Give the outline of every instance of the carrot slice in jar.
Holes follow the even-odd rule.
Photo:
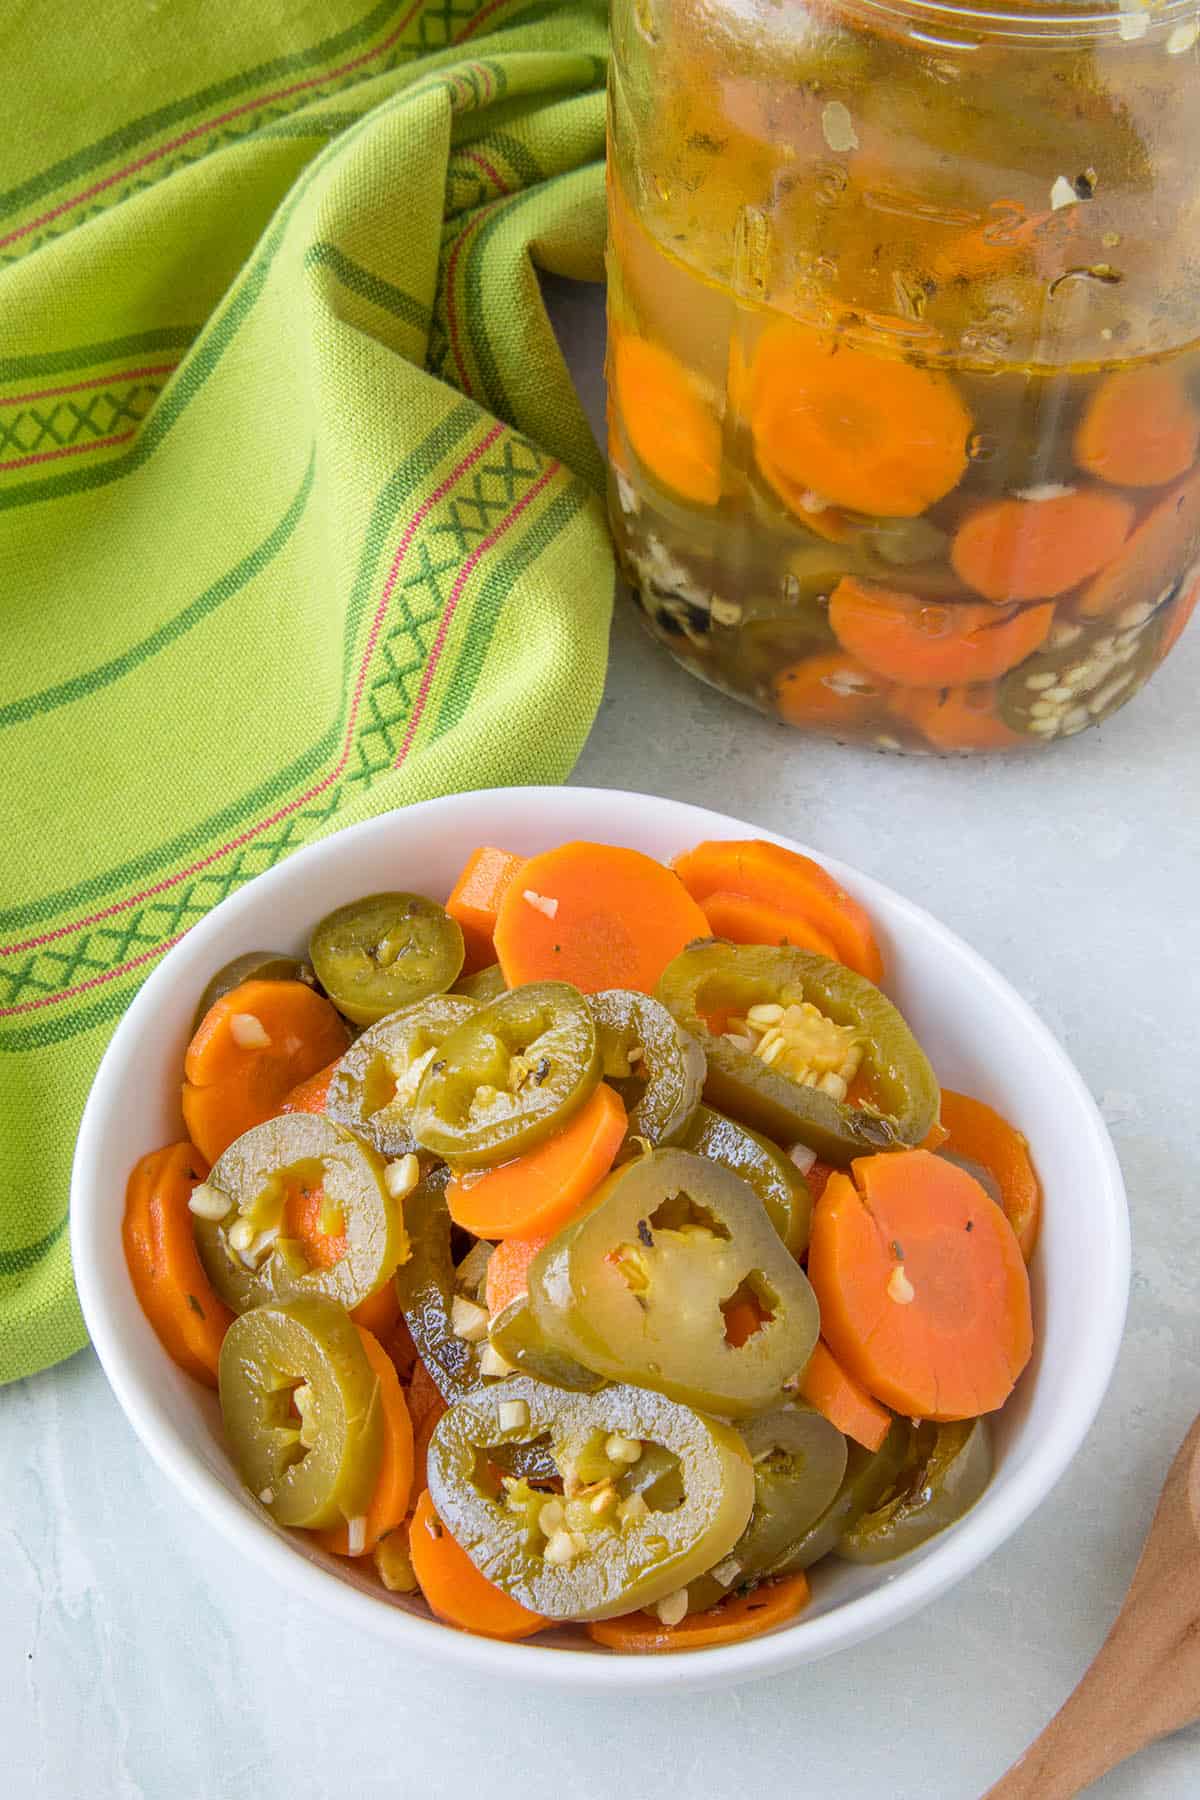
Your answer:
[[[1075,435],[1074,450],[1077,466],[1105,481],[1123,486],[1145,487],[1162,485],[1183,475],[1195,461],[1200,445],[1200,414],[1175,371],[1156,365],[1117,371],[1105,377],[1090,400]]]
[[[620,332],[611,343],[610,361],[619,417],[628,442],[643,465],[663,485],[684,498],[705,506],[715,506],[720,496],[721,427],[718,419],[689,370],[665,349],[632,333]]]
[[[756,456],[763,474],[790,507],[806,511],[804,497],[819,496],[827,503],[879,517],[914,517],[953,489],[965,470],[972,419],[955,384],[943,374],[854,349],[795,323],[770,327],[757,345],[749,380],[751,426]]]
[[[994,679],[1017,665],[1041,645],[1049,631],[1055,609],[1049,604],[1004,610],[976,603],[937,604],[907,593],[843,577],[830,598],[829,619],[839,642],[860,664],[881,678],[914,687],[940,687]]]
[[[1118,554],[1135,520],[1132,504],[1117,495],[1085,489],[1036,500],[1012,498],[986,503],[973,512],[956,533],[951,549],[951,564],[961,580],[986,599],[1000,603],[1053,599],[1095,574]]]
[[[783,720],[795,726],[850,732],[865,728],[879,715],[888,685],[844,653],[834,652],[810,657],[782,669],[772,685],[775,708]]]
[[[1172,585],[1181,566],[1191,560],[1200,544],[1200,474],[1179,483],[1149,511],[1113,560],[1097,575],[1071,604],[1076,616],[1091,618],[1123,612],[1125,608],[1153,606]]]
[[[946,753],[989,750],[1003,750],[1029,746],[1029,739],[1014,731],[995,712],[996,689],[991,683],[940,688],[895,688],[889,697],[888,708],[893,715],[918,730],[932,747]]]
[[[1200,567],[1189,572],[1190,586],[1186,580],[1180,596],[1173,604],[1157,652],[1156,661],[1161,663],[1169,654],[1181,637],[1200,601]]]

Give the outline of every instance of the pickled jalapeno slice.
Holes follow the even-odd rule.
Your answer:
[[[588,1369],[550,1342],[540,1328],[525,1293],[511,1301],[488,1322],[488,1340],[496,1354],[515,1372],[569,1391],[594,1392],[604,1385],[604,1377]]]
[[[440,904],[414,893],[388,892],[368,896],[336,909],[317,924],[310,942],[310,957],[317,976],[337,1008],[359,1025],[371,1025],[387,1015],[428,996],[445,992],[460,975],[464,959],[462,929]]]
[[[385,1017],[364,1031],[338,1064],[330,1083],[324,1107],[326,1114],[356,1132],[382,1154],[394,1158],[417,1150],[409,1119],[420,1081],[447,1035],[477,1010],[477,1002],[460,995],[439,993]]]
[[[482,1167],[519,1156],[561,1129],[595,1089],[601,1076],[596,1027],[585,996],[564,982],[539,982],[511,990],[474,1014],[443,1040],[437,1057],[425,1071],[410,1117],[416,1142],[458,1169]]]
[[[260,1305],[235,1320],[224,1338],[219,1363],[219,1397],[225,1429],[241,1478],[280,1524],[315,1529],[339,1525],[364,1514],[377,1478],[384,1432],[376,1378],[357,1330],[342,1307],[319,1295]]]
[[[755,1497],[752,1515],[747,1527],[726,1558],[688,1586],[689,1613],[718,1604],[732,1591],[769,1573],[827,1510],[839,1491],[847,1466],[847,1444],[841,1432],[818,1413],[800,1404],[786,1406],[743,1425],[742,1434],[754,1468]]]
[[[384,1159],[347,1129],[322,1115],[295,1113],[270,1120],[241,1135],[219,1158],[207,1179],[205,1210],[193,1217],[197,1248],[213,1288],[239,1314],[265,1302],[318,1294],[352,1309],[383,1285],[409,1250],[400,1204],[388,1192]]]
[[[605,1180],[582,1213],[550,1241],[529,1266],[528,1291],[535,1318],[546,1338],[584,1365],[616,1381],[633,1381],[684,1402],[735,1417],[765,1410],[782,1400],[785,1381],[805,1365],[818,1335],[817,1306],[808,1281],[775,1232],[754,1192],[729,1170],[683,1150],[662,1148],[623,1166]],[[734,1310],[752,1319],[751,1329],[735,1343],[729,1329]]]
[[[700,1041],[708,1062],[705,1097],[709,1104],[787,1146],[800,1142],[839,1167],[868,1152],[921,1143],[937,1114],[939,1088],[927,1059],[899,1011],[869,980],[842,965],[800,948],[740,945],[714,940],[691,946],[666,967],[658,993],[676,1019]],[[850,1087],[866,1082],[872,1100],[852,1101]]]
[[[433,1433],[428,1456],[429,1489],[438,1515],[481,1573],[523,1605],[550,1619],[601,1620],[658,1602],[728,1554],[747,1524],[753,1504],[754,1480],[749,1455],[733,1427],[637,1387],[613,1386],[595,1395],[570,1394],[520,1376],[460,1402],[446,1413]],[[562,1493],[495,1475],[496,1450],[530,1445],[539,1439],[548,1445]],[[629,1478],[648,1447],[660,1451],[676,1477],[675,1484],[635,1491]]]
[[[498,963],[493,963],[473,973],[461,976],[450,991],[454,994],[466,996],[482,1005],[487,1004],[496,999],[507,990],[507,984]]]
[[[846,1468],[839,1489],[823,1513],[806,1528],[776,1561],[770,1573],[779,1575],[805,1570],[834,1550],[845,1533],[881,1501],[899,1476],[909,1446],[909,1421],[896,1420],[878,1450],[872,1451],[852,1442],[848,1442]]]
[[[640,1138],[655,1146],[676,1141],[686,1132],[698,1106],[705,1075],[704,1054],[696,1040],[683,1031],[661,1003],[639,991],[614,989],[591,995],[590,1003],[597,1027],[603,1077],[619,1092],[628,1112],[627,1140]]]
[[[754,1190],[783,1243],[794,1256],[802,1255],[808,1244],[813,1200],[806,1181],[796,1164],[765,1136],[705,1106],[698,1107],[681,1141],[681,1146],[731,1170]]]
[[[839,1556],[854,1563],[886,1562],[915,1548],[960,1519],[975,1504],[990,1480],[992,1469],[991,1439],[985,1419],[940,1423],[929,1421],[908,1425],[908,1442],[901,1468],[880,1498],[843,1530],[834,1547]]]

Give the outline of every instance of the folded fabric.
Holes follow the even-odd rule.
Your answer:
[[[598,454],[548,323],[536,271],[598,279],[602,258],[605,19],[601,4],[472,0],[356,6],[353,0],[174,0],[170,8],[45,0],[6,41],[0,176],[0,792],[5,850],[0,896],[0,1381],[65,1357],[85,1341],[69,1268],[65,1213],[74,1136],[90,1080],[116,1020],[166,949],[218,900],[307,841],[382,809],[458,788],[563,778],[582,744],[601,692],[612,581]]]

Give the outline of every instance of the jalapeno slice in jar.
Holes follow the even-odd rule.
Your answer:
[[[909,1440],[902,1467],[880,1499],[844,1530],[833,1548],[844,1560],[873,1564],[891,1560],[915,1548],[960,1519],[979,1500],[993,1473],[990,1437],[985,1419],[944,1423],[926,1421],[909,1427]]]
[[[199,1254],[213,1288],[239,1314],[265,1302],[319,1294],[351,1310],[380,1287],[409,1250],[400,1206],[387,1191],[383,1158],[343,1127],[322,1115],[294,1113],[270,1120],[241,1135],[216,1161],[205,1188],[213,1204],[193,1220]],[[222,1197],[229,1203],[223,1216],[215,1211]]]
[[[313,986],[313,970],[300,960],[275,951],[248,951],[227,963],[211,978],[203,992],[193,1017],[193,1033],[215,1002],[244,982],[253,979],[260,980],[303,981]]]
[[[356,1132],[382,1154],[394,1158],[417,1150],[410,1124],[411,1109],[423,1075],[447,1036],[477,1010],[477,1003],[463,996],[438,994],[389,1015],[364,1031],[338,1064],[330,1083],[324,1107],[326,1114]]]
[[[461,927],[439,904],[415,893],[389,892],[364,897],[330,912],[315,928],[310,943],[310,957],[318,978],[338,1009],[357,1024],[368,1025],[429,995],[444,993],[460,975],[465,954]]]
[[[638,1388],[616,1385],[593,1395],[570,1394],[519,1376],[451,1407],[433,1433],[428,1456],[428,1484],[437,1513],[481,1573],[522,1604],[550,1619],[599,1620],[656,1603],[726,1555],[743,1531],[752,1510],[754,1483],[750,1460],[738,1434],[728,1425]],[[559,1495],[493,1476],[496,1450],[529,1445],[545,1441],[565,1490]],[[659,1506],[655,1483],[639,1494],[630,1484],[631,1473],[651,1446],[673,1460],[678,1485]]]
[[[841,964],[796,947],[744,945],[712,940],[691,946],[667,966],[658,993],[676,1019],[700,1041],[709,1065],[704,1097],[713,1106],[785,1145],[801,1142],[838,1167],[867,1152],[920,1144],[937,1114],[940,1089],[927,1059],[899,1011],[870,981]],[[850,1083],[866,1079],[872,1101],[850,1101]]]
[[[235,1320],[224,1338],[219,1361],[219,1396],[225,1430],[241,1477],[280,1524],[317,1529],[337,1525],[364,1513],[376,1483],[384,1430],[377,1384],[357,1330],[341,1307],[320,1296],[258,1306]]]
[[[683,1150],[663,1148],[623,1166],[603,1182],[586,1208],[544,1247],[529,1267],[528,1292],[535,1319],[546,1338],[578,1361],[613,1380],[636,1382],[680,1401],[734,1417],[761,1412],[782,1401],[785,1382],[808,1361],[818,1333],[818,1306],[805,1275],[781,1242],[753,1191],[731,1171]],[[733,1308],[753,1308],[758,1322],[737,1344],[725,1334]]]
[[[519,1156],[562,1128],[600,1083],[600,1064],[595,1023],[585,997],[567,983],[541,982],[510,990],[469,1018],[445,1039],[423,1077],[410,1118],[416,1142],[460,1169],[486,1166]]]
[[[824,1513],[805,1530],[779,1559],[770,1571],[774,1576],[805,1570],[834,1550],[845,1533],[878,1503],[894,1484],[903,1466],[909,1442],[910,1427],[907,1421],[896,1420],[878,1450],[871,1451],[852,1442],[848,1443],[846,1471],[837,1493]]]
[[[450,991],[454,994],[465,996],[482,1005],[489,1004],[507,991],[507,984],[498,963],[493,963],[471,974],[461,976]]]
[[[794,1256],[800,1256],[808,1245],[813,1201],[806,1181],[797,1166],[770,1139],[705,1106],[700,1106],[681,1140],[681,1146],[729,1169],[747,1183],[758,1196],[780,1238]]]
[[[696,1040],[682,1030],[664,1006],[648,995],[634,990],[613,989],[592,994],[590,1003],[597,1028],[603,1078],[618,1090],[628,1112],[627,1143],[638,1137],[654,1146],[677,1141],[687,1129],[698,1105],[705,1076],[704,1054]]]
[[[830,1422],[811,1409],[797,1403],[750,1421],[741,1432],[754,1467],[755,1495],[753,1511],[745,1531],[726,1558],[688,1586],[689,1614],[717,1604],[736,1588],[765,1575],[828,1509],[839,1489],[847,1467],[847,1440]]]

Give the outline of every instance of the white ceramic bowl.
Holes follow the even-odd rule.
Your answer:
[[[995,1479],[963,1521],[902,1561],[878,1570],[835,1563],[816,1572],[811,1606],[791,1625],[744,1644],[672,1657],[617,1657],[592,1646],[581,1632],[560,1631],[549,1641],[509,1646],[458,1633],[431,1621],[419,1604],[388,1596],[368,1577],[281,1530],[242,1487],[225,1449],[215,1397],[174,1368],[139,1310],[126,1270],[120,1232],[126,1177],[138,1155],[182,1136],[176,1080],[197,996],[214,970],[240,952],[263,947],[300,951],[312,924],[334,906],[380,888],[405,887],[444,897],[470,849],[485,841],[528,854],[576,837],[624,844],[664,859],[704,838],[772,836],[754,825],[667,800],[617,791],[535,788],[477,792],[413,805],[318,842],[230,896],[166,955],[124,1016],[99,1069],[82,1121],[71,1184],[71,1234],[76,1279],[90,1335],[116,1396],[151,1457],[204,1519],[285,1584],[414,1656],[555,1688],[614,1692],[719,1687],[810,1661],[868,1638],[939,1596],[998,1547],[1048,1494],[1078,1449],[1104,1397],[1122,1334],[1129,1276],[1129,1221],[1118,1163],[1098,1111],[1066,1054],[1005,980],[931,916],[853,869],[820,858],[872,913],[887,963],[890,991],[915,1029],[943,1082],[996,1104],[1028,1137],[1045,1193],[1044,1224],[1032,1271],[1037,1336],[1035,1358],[997,1424]]]

